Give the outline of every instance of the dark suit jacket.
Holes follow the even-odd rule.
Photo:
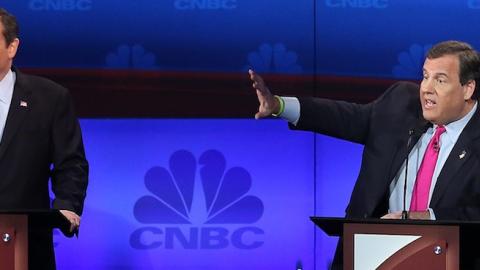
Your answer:
[[[16,79],[13,95],[0,147],[0,209],[10,210],[41,209],[50,209],[50,202],[48,184],[50,178],[55,196],[53,203],[53,208],[72,210],[81,216],[88,178],[88,164],[85,157],[80,128],[74,112],[71,97],[66,89],[51,81],[43,78],[23,74],[16,69]],[[30,232],[30,269],[51,269],[55,268],[51,232]]]
[[[431,124],[423,118],[419,96],[419,87],[415,83],[399,82],[390,87],[382,96],[373,102],[365,105],[354,104],[345,102],[314,98],[299,98],[301,115],[297,126],[289,125],[295,129],[308,130],[359,143],[364,145],[361,168],[348,205],[346,209],[346,218],[377,218],[387,213],[390,183],[398,172],[407,155],[422,135]],[[432,196],[429,207],[433,209],[437,220],[480,220],[480,106],[462,132],[453,148],[438,177]],[[342,244],[340,239],[332,269],[342,269]],[[462,265],[469,269],[477,269],[476,262],[463,260]],[[414,131],[408,151],[407,144],[410,129]],[[475,257],[463,254],[467,257]]]
[[[415,130],[408,153],[430,124],[423,119],[419,95],[419,87],[415,83],[401,82],[393,85],[379,98],[374,102],[364,105],[354,104],[345,102],[311,98],[300,98],[301,110],[301,116],[297,125],[296,129],[309,130],[363,144],[364,148],[360,172],[346,210],[346,216],[350,218],[366,218],[379,217],[387,213],[388,208],[389,186],[394,177],[398,173],[407,153],[406,147],[410,129]],[[480,220],[480,109],[478,109],[461,134],[451,152],[438,177],[429,207],[433,209],[437,220]]]

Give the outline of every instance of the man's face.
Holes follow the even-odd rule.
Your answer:
[[[19,41],[20,40],[16,39],[8,45],[3,34],[4,30],[3,24],[1,22],[0,25],[0,80],[2,80],[6,74],[10,69],[18,47]]]
[[[461,118],[467,114],[472,107],[472,102],[467,102],[471,97],[475,88],[475,81],[470,81],[462,86],[459,79],[460,69],[458,55],[446,55],[441,57],[433,59],[426,59],[423,68],[423,79],[420,88],[420,97],[422,108],[424,118],[429,121],[435,124],[444,125],[448,124]]]

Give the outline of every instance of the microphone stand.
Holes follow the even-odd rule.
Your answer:
[[[408,171],[409,151],[410,146],[413,134],[414,134],[414,129],[410,129],[408,133],[409,133],[409,135],[407,143],[405,162],[405,175],[404,179],[403,196],[403,208],[401,220],[405,220],[409,218],[408,213],[408,212],[406,209],[406,197],[407,187]]]

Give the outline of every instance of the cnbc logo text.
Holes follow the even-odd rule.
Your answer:
[[[133,248],[140,249],[152,249],[159,248],[172,249],[176,248],[193,249],[223,249],[232,246],[239,249],[256,249],[263,245],[263,239],[264,231],[256,227],[242,227],[233,229],[229,229],[224,227],[188,227],[184,228],[176,227],[144,227],[134,231],[131,236],[130,243]]]
[[[327,7],[336,8],[368,8],[379,9],[383,9],[388,7],[388,0],[325,0],[325,3]]]
[[[184,11],[189,10],[232,10],[237,8],[237,0],[175,0],[174,5],[175,9]]]
[[[241,167],[233,167],[227,169],[225,157],[219,151],[209,150],[201,154],[198,161],[190,151],[180,150],[171,155],[168,169],[164,167],[153,167],[146,172],[144,179],[146,188],[150,194],[139,198],[134,206],[133,213],[136,219],[143,225],[130,234],[130,244],[133,248],[142,250],[159,248],[168,249],[222,249],[230,247],[246,250],[256,249],[263,246],[265,231],[254,224],[263,216],[264,207],[263,203],[258,197],[248,194],[252,184],[251,177],[248,171]]]
[[[88,11],[92,9],[92,0],[30,0],[29,4],[29,8],[34,11]]]

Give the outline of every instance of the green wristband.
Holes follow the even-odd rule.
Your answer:
[[[278,101],[280,105],[279,111],[276,113],[272,113],[272,116],[277,117],[278,117],[284,112],[285,108],[285,104],[284,100],[280,97],[276,95],[273,96],[278,100]]]

